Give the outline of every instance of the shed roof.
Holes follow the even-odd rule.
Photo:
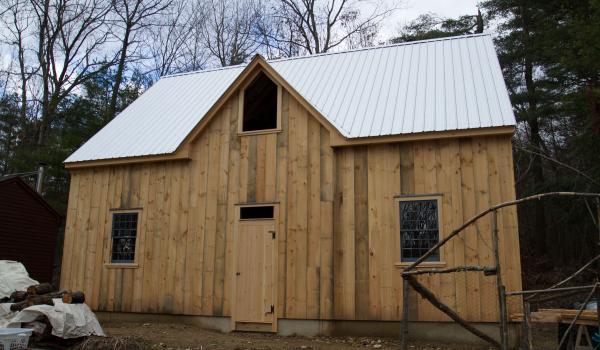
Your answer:
[[[14,185],[22,189],[22,191],[28,195],[32,200],[38,202],[49,213],[56,218],[57,222],[61,222],[62,217],[48,202],[20,177],[16,175],[0,175],[0,194],[4,191],[10,186]],[[11,207],[8,204],[3,207],[6,208]]]
[[[421,41],[268,61],[273,69],[344,136],[348,139],[429,132],[474,129],[515,125],[515,119],[490,34],[480,34]],[[246,64],[237,66],[166,76],[162,78],[68,158],[66,162],[73,162],[167,154],[172,154],[245,68]]]

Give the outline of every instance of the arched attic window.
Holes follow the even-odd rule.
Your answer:
[[[270,79],[265,73],[261,71],[254,78],[243,90],[243,107],[241,132],[253,132],[260,131],[277,130],[279,126],[278,119],[278,102],[279,86]]]

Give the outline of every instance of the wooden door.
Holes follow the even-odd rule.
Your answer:
[[[235,274],[235,293],[234,328],[240,330],[257,330],[270,331],[276,328],[271,326],[276,323],[275,311],[276,277],[276,251],[275,220],[240,220],[236,244],[237,258]],[[255,327],[249,329],[246,327]]]

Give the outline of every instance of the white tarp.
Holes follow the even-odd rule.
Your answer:
[[[38,284],[37,281],[30,278],[26,269],[21,263],[15,261],[5,260],[0,260],[0,298],[7,297],[13,292],[17,290],[26,290],[29,286]]]
[[[86,304],[64,304],[61,299],[53,299],[54,306],[46,305],[39,305],[31,306],[19,312],[10,312],[10,303],[0,304],[0,327],[6,327],[10,328],[21,327],[21,323],[34,321],[38,316],[43,315],[47,317],[52,327],[52,334],[58,337],[66,339],[94,335],[101,336],[105,335],[95,315]]]
[[[54,306],[46,305],[37,305],[31,306],[19,312],[11,312],[10,307],[11,303],[0,303],[0,328],[16,328],[21,327],[21,323],[30,322],[34,321],[38,316],[43,315],[47,317],[52,327],[52,335],[66,339],[94,335],[101,336],[105,335],[95,315],[86,304],[64,304],[61,299],[53,299]],[[24,266],[18,262],[6,260],[0,260],[0,298],[8,296],[16,290],[26,290],[29,286],[38,284],[38,282],[30,278]]]

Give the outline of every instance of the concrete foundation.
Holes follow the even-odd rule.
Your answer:
[[[397,321],[361,321],[278,319],[278,334],[285,336],[297,335],[308,336],[326,335],[333,336],[350,336],[399,337],[401,323]],[[230,317],[176,315],[135,313],[98,312],[96,314],[101,323],[111,322],[164,323],[182,323],[222,332],[231,332]],[[419,341],[437,343],[447,343],[477,345],[485,345],[486,343],[457,324],[450,322],[409,322],[409,339]],[[499,328],[497,323],[477,323],[473,326],[499,341]],[[513,323],[509,325],[509,340],[510,348],[518,349],[520,334],[520,324]]]
[[[225,333],[231,332],[230,321],[230,317],[201,316],[181,315],[158,314],[142,313],[101,312],[95,312],[96,315],[101,324],[115,322],[156,323],[176,323],[196,326],[207,329],[219,331]]]

